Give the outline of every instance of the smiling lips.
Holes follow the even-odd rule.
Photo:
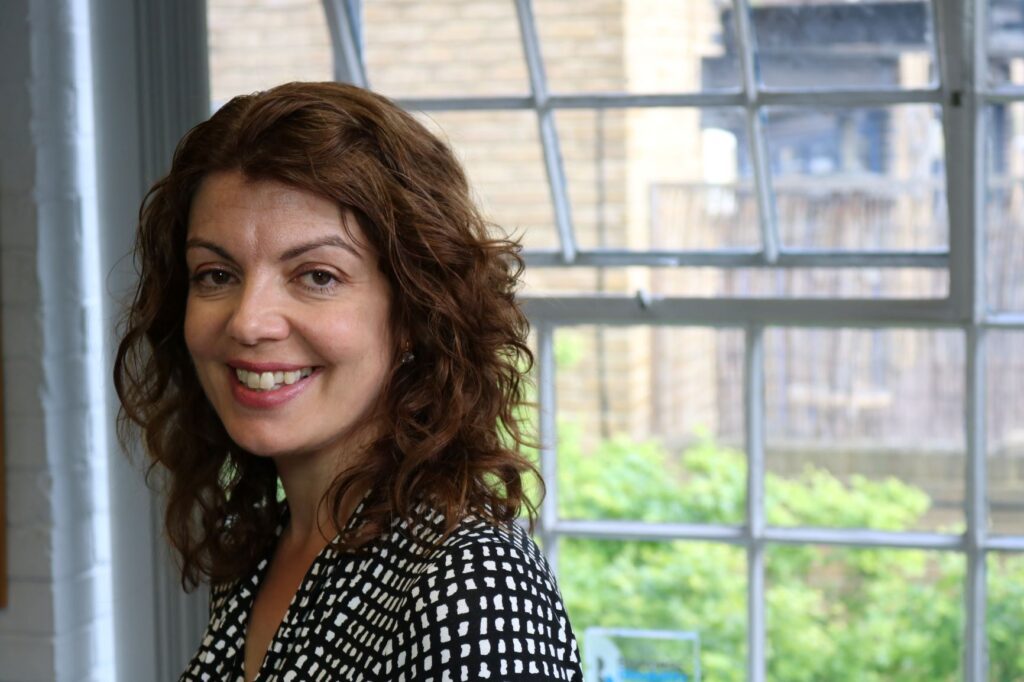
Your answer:
[[[243,406],[255,409],[267,409],[280,406],[302,393],[320,373],[320,367],[285,367],[274,368],[251,365],[246,369],[230,363],[228,367],[232,394],[236,401]]]
[[[313,367],[305,367],[300,370],[288,371],[268,371],[260,372],[237,368],[235,370],[238,380],[252,390],[270,391],[279,389],[285,385],[291,385],[311,375],[314,369]]]

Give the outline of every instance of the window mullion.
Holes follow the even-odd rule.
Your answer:
[[[927,103],[941,103],[943,94],[936,88],[890,89],[860,88],[826,89],[822,88],[788,89],[777,88],[767,92],[757,92],[757,103],[761,106],[801,106],[856,107]],[[551,110],[564,109],[684,108],[743,107],[748,103],[744,92],[693,92],[689,93],[589,93],[547,94],[546,101]],[[506,95],[454,95],[450,96],[402,97],[394,100],[406,109],[420,111],[450,111],[531,110],[535,108],[534,98],[530,96]],[[1004,93],[1000,97],[1014,101],[1024,96]]]
[[[779,247],[775,202],[771,190],[770,169],[768,165],[766,145],[763,132],[763,120],[758,101],[758,72],[753,33],[750,23],[749,4],[747,0],[733,0],[736,33],[743,78],[743,90],[745,98],[747,135],[750,146],[762,238],[762,250],[764,262],[774,264],[777,259]]]
[[[523,49],[528,68],[533,103],[538,115],[539,131],[552,200],[556,225],[560,241],[562,257],[566,264],[574,261],[577,249],[572,220],[565,173],[562,161],[561,149],[552,109],[548,100],[548,89],[532,7],[530,0],[515,0]]]
[[[785,89],[777,88],[767,92],[759,92],[758,103],[762,106],[802,106],[863,108],[906,104],[937,103],[941,101],[941,91],[935,88],[891,89],[887,90],[871,89]]]
[[[972,28],[968,34],[973,41],[970,53],[973,58],[972,66],[971,95],[967,97],[970,129],[973,133],[973,138],[969,140],[970,167],[973,171],[970,184],[964,183],[972,195],[973,200],[969,205],[969,229],[959,231],[967,234],[970,260],[972,267],[970,282],[971,290],[967,298],[971,304],[973,312],[972,319],[976,323],[984,318],[988,309],[987,301],[986,242],[985,238],[987,191],[986,151],[987,118],[986,114],[988,102],[983,92],[987,79],[988,64],[987,49],[987,0],[963,0],[966,6],[965,14],[970,15],[970,9],[974,10],[973,25],[968,15],[964,24]],[[950,278],[951,286],[955,279],[951,273]]]
[[[996,313],[987,315],[983,325],[984,327],[989,328],[1024,330],[1024,313]]]
[[[763,267],[764,263],[759,251],[753,248],[726,248],[704,250],[667,250],[645,251],[622,249],[585,249],[577,252],[573,266],[604,266],[613,267],[636,266],[671,267],[709,267],[732,268]],[[949,261],[948,250],[944,248],[924,248],[913,251],[849,251],[830,249],[811,249],[794,247],[780,250],[775,266],[782,268],[837,267],[866,268],[904,267],[948,269]],[[522,255],[529,267],[559,267],[564,265],[560,252],[552,250],[525,250]]]
[[[979,93],[983,95],[985,103],[994,103],[1009,104],[1024,101],[1024,87],[1020,86],[1003,86],[997,92],[986,91]]]
[[[541,475],[547,489],[541,505],[539,524],[543,550],[556,576],[558,569],[558,538],[557,533],[558,513],[557,457],[556,391],[555,387],[556,371],[554,352],[554,326],[542,323],[536,325],[538,346],[538,372],[537,376],[539,424],[538,432],[540,444],[539,454]]]
[[[985,546],[986,550],[995,551],[1024,553],[1024,536],[1017,535],[1011,536],[986,536]]]
[[[987,596],[986,573],[987,495],[986,453],[986,330],[973,325],[967,332],[966,420],[967,454],[966,488],[965,492],[967,529],[966,536],[967,583],[965,591],[966,616],[965,620],[966,634],[965,678],[969,682],[984,682],[987,678],[986,643],[986,616]]]
[[[354,6],[349,0],[323,0],[324,11],[329,29],[333,48],[333,76],[336,81],[356,85],[364,88],[369,87],[359,38],[360,32],[359,19]]]
[[[763,543],[783,545],[823,545],[853,548],[892,548],[965,553],[966,545],[963,534],[908,531],[886,531],[856,528],[801,527],[767,527],[762,534]],[[567,519],[558,521],[553,530],[560,537],[568,536],[593,539],[616,540],[666,541],[683,540],[745,546],[749,544],[750,530],[740,526],[700,523],[682,523],[612,520],[583,520]],[[1024,536],[999,536],[986,540],[986,549],[1004,551],[1024,551]]]
[[[947,188],[950,234],[950,300],[953,310],[966,324],[967,346],[964,417],[966,438],[965,513],[967,528],[965,536],[967,572],[964,594],[965,620],[964,678],[968,682],[983,682],[987,677],[986,642],[986,561],[985,547],[987,494],[985,428],[985,331],[979,325],[985,318],[983,235],[985,192],[984,161],[984,98],[981,92],[987,65],[985,49],[985,0],[959,0],[934,3],[939,35],[944,98],[943,114],[946,148]]]
[[[530,320],[561,324],[626,324],[731,327],[743,328],[750,324],[790,326],[863,327],[909,327],[960,328],[963,324],[951,311],[947,302],[940,299],[904,299],[883,301],[871,299],[743,298],[666,298],[637,295],[608,295],[571,296],[524,295],[519,298]]]
[[[950,256],[950,302],[963,320],[978,320],[983,307],[983,270],[980,255],[984,184],[983,162],[984,117],[979,115],[984,105],[978,86],[983,82],[984,60],[977,56],[983,44],[983,26],[979,23],[982,18],[975,10],[980,9],[984,0],[958,0],[954,2],[939,2],[934,5],[938,31],[940,63],[942,77],[943,107]]]
[[[745,387],[745,426],[747,465],[747,528],[748,588],[747,592],[748,622],[747,644],[748,648],[748,681],[753,682],[764,682],[766,675],[765,651],[766,647],[764,561],[763,537],[765,526],[764,484],[765,478],[764,433],[764,328],[755,326],[748,329],[745,341],[744,383]]]

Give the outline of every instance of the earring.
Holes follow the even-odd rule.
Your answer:
[[[405,365],[411,363],[415,359],[415,355],[411,351],[411,343],[406,342],[403,347],[403,353],[400,360],[401,364]]]

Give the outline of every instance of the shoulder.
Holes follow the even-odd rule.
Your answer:
[[[508,568],[513,568],[517,565],[529,566],[540,570],[549,571],[546,560],[539,548],[522,525],[515,523],[496,525],[480,519],[472,517],[463,520],[449,536],[441,543],[445,554],[450,557],[459,556],[465,561],[471,562],[480,557],[501,557]]]
[[[546,602],[556,601],[560,604],[554,577],[547,561],[533,540],[519,524],[498,527],[482,520],[466,520],[447,538],[427,572],[437,574],[438,582],[447,588],[446,592],[454,595],[462,591],[482,597],[486,592],[498,598],[506,594],[510,596],[531,595]]]
[[[466,519],[442,542],[410,589],[409,642],[405,664],[411,667],[407,679],[468,680],[580,680],[578,648],[553,575],[545,558],[527,532],[519,525],[496,526],[478,519]],[[429,676],[417,677],[416,667],[432,671]]]

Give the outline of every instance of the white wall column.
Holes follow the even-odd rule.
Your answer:
[[[8,487],[7,536],[10,561],[9,606],[0,613],[0,680],[110,680],[114,674],[105,413],[103,402],[101,300],[96,262],[97,234],[88,2],[55,0],[48,3],[8,0],[0,4],[0,147],[0,262],[3,339],[5,449]]]

